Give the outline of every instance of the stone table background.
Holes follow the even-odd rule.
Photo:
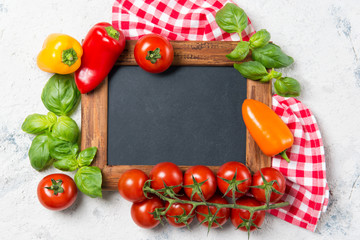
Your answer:
[[[227,223],[223,230],[214,230],[207,236],[207,229],[193,223],[191,232],[185,229],[177,229],[167,226],[149,230],[140,229],[132,222],[130,214],[130,203],[123,200],[117,192],[104,192],[104,199],[92,199],[80,193],[76,202],[71,208],[61,212],[48,211],[39,204],[36,194],[36,187],[41,178],[58,170],[52,168],[40,173],[31,168],[27,154],[33,136],[23,133],[20,128],[23,121],[28,114],[47,112],[40,99],[41,91],[51,74],[40,71],[36,65],[36,57],[47,35],[55,32],[66,33],[80,40],[95,23],[102,21],[111,21],[111,8],[114,0],[0,0],[0,96],[1,100],[0,117],[0,227],[1,239],[197,239],[246,239],[246,233],[233,230],[232,224]],[[301,0],[242,0],[237,2],[246,12],[252,20],[255,29],[266,28],[272,35],[272,40],[283,48],[285,52],[295,58],[295,64],[283,71],[302,82],[302,93],[299,99],[309,106],[317,118],[324,140],[326,153],[327,175],[331,191],[330,202],[327,213],[323,214],[315,233],[294,226],[272,216],[268,215],[261,231],[252,234],[251,239],[357,239],[360,234],[360,181],[358,181],[360,172],[360,142],[359,138],[360,130],[360,47],[360,7],[358,0],[323,0],[319,1]],[[71,116],[80,124],[80,108]]]

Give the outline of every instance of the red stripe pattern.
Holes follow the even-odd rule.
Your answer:
[[[287,179],[286,192],[282,198],[283,201],[288,201],[291,205],[281,209],[269,210],[270,213],[288,222],[314,232],[321,213],[325,211],[328,203],[329,191],[326,179],[326,171],[324,149],[320,132],[315,119],[310,110],[299,101],[294,98],[284,98],[274,94],[273,99],[273,109],[289,127],[294,136],[294,145],[286,152],[292,162],[288,163],[278,156],[273,157],[272,166],[282,172]],[[142,1],[130,0],[116,0],[113,6],[112,13],[112,24],[123,31],[127,39],[135,40],[146,34],[157,33],[171,40],[226,41],[240,41],[238,34],[230,34],[223,31],[218,27],[215,21],[215,13],[229,1],[225,0],[149,0]],[[255,31],[249,18],[248,26],[242,33],[243,40],[248,41]]]

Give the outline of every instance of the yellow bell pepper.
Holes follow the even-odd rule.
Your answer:
[[[37,64],[40,69],[46,72],[52,73],[65,74],[73,73],[80,67],[81,63],[81,58],[83,51],[80,43],[75,39],[70,36],[63,34],[54,33],[49,35],[44,42],[43,47],[37,57]]]

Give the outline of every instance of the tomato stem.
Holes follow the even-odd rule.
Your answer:
[[[161,48],[156,48],[156,49],[152,51],[148,51],[146,58],[146,60],[148,60],[153,64],[154,64],[158,61],[157,60],[161,58],[160,49]]]
[[[52,185],[49,187],[43,187],[52,191],[53,191],[53,194],[56,195],[59,193],[63,193],[64,191],[64,189],[60,186],[62,185],[62,181],[61,179],[57,180],[51,179]]]

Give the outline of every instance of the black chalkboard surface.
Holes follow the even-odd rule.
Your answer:
[[[181,66],[177,67],[173,66],[165,72],[160,74],[152,74],[146,72],[137,66],[118,66],[113,69],[109,76],[108,101],[108,148],[107,165],[152,165],[169,160],[179,165],[199,165],[218,166],[229,161],[239,161],[245,163],[246,151],[246,129],[242,119],[241,106],[247,94],[246,85],[246,80],[232,67]]]

